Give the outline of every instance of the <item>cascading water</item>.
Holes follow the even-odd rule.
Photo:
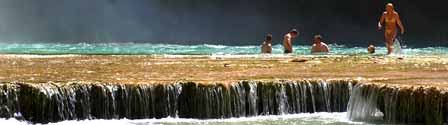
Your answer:
[[[10,84],[0,84],[0,117],[4,118],[8,118],[15,117],[16,110],[17,112],[18,110],[19,106],[17,99],[18,101],[18,89],[16,85]]]
[[[358,85],[354,87],[348,104],[348,116],[351,120],[368,121],[374,121],[382,118],[383,116],[382,112],[378,109],[378,107],[377,103],[380,93],[379,95],[380,91],[379,89],[374,89],[375,85],[368,85],[358,84]]]
[[[445,91],[435,87],[405,87],[389,86],[382,84],[357,84],[353,89],[352,95],[351,95],[348,107],[348,117],[353,120],[368,121],[375,121],[380,120],[387,123],[422,123],[436,125],[446,123],[448,114],[448,93]]]
[[[331,80],[327,81],[304,80],[302,81],[281,81],[273,82],[251,81],[243,81],[231,84],[199,84],[191,82],[184,82],[172,84],[131,84],[69,83],[63,84],[59,83],[37,84],[13,83],[0,83],[0,116],[3,118],[10,118],[23,119],[37,123],[44,123],[68,120],[95,119],[119,119],[123,118],[132,119],[159,118],[171,117],[204,119],[217,118],[244,117],[263,115],[274,115],[300,113],[329,112],[342,112],[346,110],[350,94],[350,87],[357,81],[343,80]]]
[[[29,121],[36,123],[44,123],[68,120],[99,119],[132,119],[163,118],[169,117],[176,118],[214,119],[237,117],[247,117],[265,115],[274,115],[323,112],[346,112],[350,120],[361,121],[395,123],[413,123],[442,124],[447,122],[448,110],[448,93],[444,90],[434,87],[404,87],[390,86],[383,84],[360,83],[350,80],[304,80],[300,81],[245,81],[229,84],[199,84],[191,82],[182,82],[170,84],[114,84],[92,83],[53,83],[37,84],[15,83],[0,83],[0,118],[12,118]]]

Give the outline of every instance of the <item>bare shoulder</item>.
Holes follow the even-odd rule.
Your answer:
[[[394,11],[394,13],[393,13],[395,16],[399,16],[398,12]]]
[[[321,44],[323,47],[327,47],[328,49],[328,45],[326,43],[322,42]]]

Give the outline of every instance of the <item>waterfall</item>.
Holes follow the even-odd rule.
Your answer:
[[[191,82],[136,84],[83,83],[44,83],[38,84],[16,83],[0,83],[0,118],[13,118],[38,123],[56,122],[66,120],[101,119],[137,119],[173,117],[203,119],[241,117],[248,117],[264,115],[276,115],[302,113],[327,112],[346,112],[351,120],[360,121],[394,123],[411,123],[442,124],[447,122],[448,110],[448,94],[446,90],[435,87],[400,87],[392,85],[368,83],[359,83],[355,80],[311,80],[283,81],[243,81],[226,84],[219,83],[207,84],[202,84]]]
[[[376,89],[376,85],[366,84],[358,84],[353,88],[348,105],[348,116],[351,120],[366,121],[373,121],[377,120],[382,119],[383,115],[381,111],[378,108],[377,102],[379,97],[380,89]]]
[[[167,83],[153,84],[119,84],[97,83],[48,83],[38,84],[16,83],[0,83],[0,117],[22,119],[36,123],[44,123],[68,120],[97,119],[119,119],[123,118],[134,119],[157,118],[173,117],[206,119],[215,118],[246,117],[262,115],[275,115],[299,113],[328,112],[345,112],[349,100],[351,87],[357,81],[345,80],[302,80],[300,81],[244,81],[228,84],[214,83],[216,84],[201,84],[190,82]]]
[[[447,122],[448,110],[448,94],[446,90],[435,87],[401,87],[383,84],[365,83],[359,83],[355,80],[311,80],[283,81],[243,81],[226,84],[219,83],[207,84],[202,84],[191,82],[136,84],[83,83],[46,83],[38,84],[16,83],[0,83],[0,118],[13,118],[38,123],[56,122],[66,120],[101,119],[120,119],[124,118],[131,119],[162,118],[170,117],[204,119],[240,117],[249,117],[263,115],[276,115],[302,113],[327,112],[346,112],[351,120],[360,121],[394,123],[411,123],[442,124]]]
[[[353,89],[348,106],[348,117],[353,120],[366,121],[373,121],[382,120],[387,123],[421,123],[437,125],[447,122],[448,105],[448,93],[444,90],[434,87],[407,87],[389,86],[382,84],[357,84]]]
[[[177,98],[179,94],[177,90],[179,87],[174,84],[170,85],[135,84],[84,84],[80,83],[56,84],[35,84],[14,83],[10,84],[3,84],[4,88],[0,91],[16,91],[19,98],[9,99],[7,104],[1,103],[0,107],[8,106],[8,112],[0,114],[6,118],[12,118],[11,114],[18,113],[22,114],[25,119],[33,122],[42,123],[52,122],[65,120],[86,119],[109,119],[128,118],[132,119],[147,118],[162,118],[170,116],[174,118],[177,113]],[[16,85],[17,87],[10,89],[5,89],[5,86],[12,86]],[[6,94],[2,93],[2,96],[11,96]],[[11,103],[16,105],[11,105]]]
[[[17,101],[18,99],[18,86],[17,86],[13,84],[0,84],[0,117],[4,118],[8,118],[15,117],[15,114],[19,107],[19,105]]]

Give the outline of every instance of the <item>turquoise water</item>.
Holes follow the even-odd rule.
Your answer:
[[[226,54],[235,55],[260,54],[260,48],[258,45],[246,46],[235,46],[213,45],[204,44],[202,45],[187,45],[165,44],[135,43],[94,43],[90,44],[86,43],[71,44],[49,43],[0,43],[0,54],[48,54],[52,55],[65,54],[90,54],[113,55],[150,55],[154,54],[159,55],[163,54],[172,55],[228,55]],[[403,47],[398,54],[407,55],[448,55],[448,47],[409,48]],[[347,47],[343,45],[339,45],[331,44],[330,49],[331,53],[328,55],[364,55],[368,53],[365,47]],[[294,55],[310,55],[310,46],[294,46]],[[273,54],[283,54],[283,47],[280,45],[273,45]],[[388,51],[383,47],[377,47],[376,54],[383,55]]]

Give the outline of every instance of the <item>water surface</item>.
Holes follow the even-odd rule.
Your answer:
[[[160,44],[142,43],[78,43],[74,44],[60,43],[0,43],[0,53],[5,54],[47,54],[51,55],[68,54],[80,54],[85,55],[93,54],[106,55],[249,55],[260,54],[260,46],[256,45],[238,46],[212,45],[207,44],[197,45]],[[414,48],[407,48],[404,46],[395,54],[408,55],[415,55],[419,56],[434,55],[438,56],[443,55],[448,55],[448,47],[436,47]],[[367,49],[364,47],[348,47],[341,45],[331,44],[330,49],[331,53],[328,55],[367,55]],[[310,55],[310,46],[296,45],[294,48],[294,55]],[[283,54],[283,47],[280,45],[273,45],[273,54]],[[382,55],[386,54],[386,48],[382,47],[377,47],[376,54],[378,55]]]

